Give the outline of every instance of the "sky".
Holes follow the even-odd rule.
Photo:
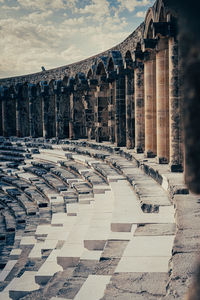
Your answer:
[[[121,42],[143,22],[148,7],[152,6],[154,0],[0,0],[0,78],[22,75],[41,71],[41,66],[44,66],[46,70],[65,65],[81,60],[110,48]]]

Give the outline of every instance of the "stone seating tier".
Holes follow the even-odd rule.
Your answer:
[[[8,168],[3,167],[0,179],[1,194],[0,203],[7,207],[8,212],[17,213],[11,216],[16,223],[12,245],[5,253],[4,268],[0,274],[1,286],[0,298],[7,299],[41,299],[50,295],[57,298],[74,299],[83,299],[91,294],[91,284],[98,299],[115,295],[115,286],[121,284],[127,278],[126,283],[128,288],[127,297],[138,297],[137,289],[131,282],[140,282],[142,277],[146,285],[149,280],[156,281],[159,288],[155,289],[152,300],[165,296],[168,277],[168,264],[171,258],[176,227],[174,217],[174,209],[167,192],[156,181],[144,174],[137,161],[130,161],[118,148],[111,145],[98,145],[82,141],[64,141],[57,144],[53,140],[46,146],[48,140],[39,140],[35,139],[33,147],[40,143],[38,147],[39,153],[34,153],[32,158],[25,161],[10,173]],[[28,204],[34,204],[37,210],[35,214],[29,210]],[[24,219],[24,223],[18,225],[17,218]],[[26,143],[25,140],[19,140],[20,148]],[[17,140],[9,142],[16,148]],[[66,190],[58,189],[58,185],[66,187]],[[149,291],[148,287],[143,297],[147,297]],[[3,218],[2,223],[6,224]]]

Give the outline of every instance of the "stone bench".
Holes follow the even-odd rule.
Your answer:
[[[15,200],[6,195],[1,193],[0,196],[0,202],[7,206],[10,210],[15,218],[17,225],[20,226],[20,225],[25,226],[22,224],[25,224],[26,216],[25,210],[21,207],[17,201],[18,200]]]
[[[30,188],[28,188],[24,190],[25,193],[30,197],[31,197],[32,200],[36,202],[39,208],[46,207],[48,206],[49,202],[45,197],[41,197],[43,196],[38,192],[36,188],[32,187]]]

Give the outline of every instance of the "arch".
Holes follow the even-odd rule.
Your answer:
[[[63,87],[64,85],[66,87],[67,86],[69,81],[69,77],[66,75],[65,75],[62,80]]]
[[[167,16],[165,7],[164,2],[163,0],[158,0],[157,7],[156,5],[155,18],[155,22],[166,22],[167,20]]]
[[[123,59],[120,51],[116,50],[114,50],[109,52],[107,68],[108,71],[113,71],[118,69],[123,68],[124,64],[123,63]]]
[[[100,61],[97,66],[96,71],[96,75],[106,75],[106,69],[104,63],[101,61]]]
[[[48,84],[50,89],[52,89],[53,91],[54,85],[55,80],[53,79],[51,79]]]
[[[136,51],[138,52],[142,51],[142,47],[140,42],[138,42],[136,46]]]
[[[79,83],[82,83],[80,82],[86,79],[86,78],[85,74],[81,72],[78,72],[75,76],[75,80]]]
[[[96,68],[96,64],[95,63],[88,69],[86,77],[88,79],[94,79],[95,71]]]
[[[145,26],[144,35],[144,39],[151,38],[153,38],[153,28],[154,16],[153,9],[152,7],[148,9],[145,19]]]
[[[126,68],[131,69],[133,68],[133,62],[132,55],[130,50],[127,50],[126,54],[125,52],[125,58],[124,59],[125,63],[124,63]]]
[[[93,72],[91,68],[90,68],[87,73],[87,79],[92,79],[93,77]]]
[[[106,73],[106,69],[108,58],[107,56],[102,56],[97,58],[94,65],[93,66],[93,73],[95,77],[95,75],[98,76],[106,76],[107,72]]]
[[[114,71],[114,62],[112,57],[111,56],[108,62],[107,68],[108,72],[110,72]]]

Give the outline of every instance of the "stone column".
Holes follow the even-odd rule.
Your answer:
[[[19,95],[16,99],[16,135],[17,137],[21,137],[20,118],[20,101],[21,101],[23,100],[19,98]]]
[[[55,99],[55,135],[56,137],[61,139],[62,138],[69,137],[69,97],[68,93],[67,88],[62,85],[62,81],[58,80],[53,83],[53,91]]]
[[[94,112],[95,100],[95,96],[97,81],[93,79],[94,80],[89,80],[89,85],[88,89],[85,94],[84,101],[85,110],[86,114],[86,126],[87,136],[89,140],[94,139],[95,139],[95,131]]]
[[[116,96],[115,97],[116,90],[115,88],[116,82],[112,80],[109,84],[108,95],[108,124],[109,136],[109,140],[111,143],[115,143],[115,109],[114,111]]]
[[[32,104],[33,102],[33,120],[35,135],[35,137],[42,137],[43,135],[43,111],[42,107],[43,97],[42,97],[40,89],[37,89],[36,92],[36,96],[37,97],[33,98]]]
[[[69,129],[70,111],[70,93],[68,88],[64,87],[62,87],[61,90],[61,105],[62,103],[61,111],[63,111],[63,116],[62,114],[63,120],[63,137],[65,138],[69,138]]]
[[[33,97],[29,97],[29,121],[30,131],[30,135],[31,137],[35,137],[35,132],[34,123],[34,119],[33,104],[34,99]]]
[[[43,137],[48,138],[49,138],[48,131],[48,99],[46,95],[43,95],[42,100],[42,104],[43,120]]]
[[[22,137],[29,136],[30,132],[29,123],[29,105],[28,92],[28,88],[27,86],[23,86],[18,89],[18,91],[16,99],[16,134],[18,137]]]
[[[172,36],[169,40],[169,126],[170,134],[169,132],[170,138],[169,142],[170,144],[170,170],[173,172],[183,172],[183,160],[182,145],[181,122],[180,96],[179,91],[179,78],[178,73],[179,75],[178,66],[178,42]]]
[[[2,125],[3,121],[2,108],[2,102],[3,98],[0,93],[0,136],[3,136],[3,130]]]
[[[63,138],[63,133],[64,135],[63,128],[63,124],[62,115],[63,111],[61,109],[61,98],[60,91],[56,91],[58,92],[55,92],[55,128],[56,126],[55,130],[56,132],[55,134],[57,138]]]
[[[107,141],[109,140],[108,119],[108,83],[106,82],[106,78],[100,78],[100,83],[98,87],[97,85],[97,89],[95,95],[95,128],[96,132],[95,133],[96,142]]]
[[[158,162],[162,164],[169,162],[169,60],[168,39],[166,38],[161,38],[158,42],[157,46],[156,61],[156,97],[157,119],[157,156]]]
[[[12,136],[16,136],[16,101],[15,97],[14,92],[12,92],[6,91],[2,100],[2,120],[3,118],[2,126],[3,136],[7,137]]]
[[[126,146],[126,116],[125,97],[125,76],[123,73],[123,69],[121,75],[119,70],[119,73],[116,80],[116,92],[115,111],[115,142],[118,147]]]
[[[55,110],[56,108],[56,137],[61,138],[69,138],[69,124],[70,104],[70,97],[68,89],[65,87],[61,87],[55,96],[56,105]]]
[[[70,94],[70,105],[69,120],[69,137],[70,139],[74,139],[75,138],[74,127],[74,121],[73,123],[74,119],[74,95],[72,91]]]
[[[156,125],[156,59],[155,52],[150,51],[145,53],[144,68],[144,75],[145,97],[145,155],[148,157],[154,157],[156,156],[157,148]]]
[[[48,121],[48,111],[49,103],[48,105],[49,93],[49,87],[48,85],[44,85],[41,87],[42,103],[42,117],[43,123],[42,121],[43,127],[43,137],[45,138],[49,138]]]
[[[33,85],[29,84],[28,89],[29,106],[29,123],[30,133],[29,133],[31,137],[35,137],[37,136],[36,133],[34,121],[36,116],[35,117],[34,108],[34,103],[36,100],[36,87]]]
[[[135,123],[134,104],[134,71],[130,69],[127,69],[127,74],[125,79],[126,99],[126,146],[129,150],[130,149],[134,148],[135,140]]]
[[[77,139],[80,138],[86,138],[86,118],[84,104],[84,99],[85,87],[77,84],[77,85],[74,86],[74,89],[73,96],[71,96],[71,112],[72,120],[73,124],[70,125],[72,129],[73,126],[73,137]]]
[[[144,108],[144,66],[142,62],[136,62],[136,65],[134,73],[135,94],[135,152],[140,153],[144,152],[145,146],[145,129]]]
[[[43,121],[43,137],[48,138],[50,138],[55,137],[56,133],[55,132],[55,108],[55,96],[52,90],[51,92],[47,84],[44,84],[42,88],[42,103]]]

